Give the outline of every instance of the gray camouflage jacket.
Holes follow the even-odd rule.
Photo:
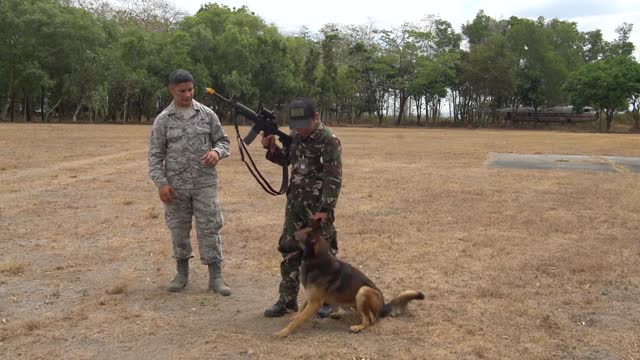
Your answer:
[[[156,117],[151,133],[148,157],[149,174],[154,183],[158,187],[168,184],[177,189],[196,189],[217,184],[217,169],[206,165],[199,159],[210,150],[215,150],[219,154],[221,159],[230,156],[229,148],[230,140],[224,131],[216,114],[210,109],[194,100],[192,109],[196,112],[188,119],[182,119],[177,113],[173,102]]]

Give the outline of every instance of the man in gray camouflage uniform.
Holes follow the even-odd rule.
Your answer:
[[[188,260],[193,257],[190,236],[192,225],[192,217],[195,216],[197,238],[201,261],[209,267],[209,289],[224,296],[229,296],[231,292],[222,279],[222,241],[219,232],[224,223],[218,199],[218,181],[216,167],[220,160],[229,156],[229,139],[224,131],[216,114],[211,110],[193,99],[193,77],[188,71],[180,69],[170,73],[168,89],[174,101],[156,117],[152,128],[148,158],[150,176],[158,189],[160,198],[164,202],[166,223],[170,231],[173,244],[173,255],[177,263],[177,274],[168,287],[169,292],[179,292],[187,285],[189,269]]]
[[[267,159],[283,166],[293,165],[287,195],[284,226],[278,244],[278,249],[283,258],[281,265],[281,280],[279,288],[279,300],[264,312],[265,317],[278,317],[298,309],[297,300],[299,289],[299,271],[302,261],[302,251],[293,238],[294,232],[308,225],[311,220],[322,220],[323,237],[329,242],[333,255],[337,253],[337,235],[334,225],[334,211],[340,191],[342,178],[341,155],[341,145],[339,140],[330,129],[321,123],[312,101],[307,98],[297,98],[288,106],[288,120],[293,139],[288,159],[283,151],[275,142],[273,135],[262,138],[262,144],[267,150]],[[326,307],[318,315],[326,316],[331,309]]]

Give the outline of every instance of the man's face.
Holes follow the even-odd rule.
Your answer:
[[[307,138],[313,131],[314,130],[318,120],[319,120],[319,114],[316,112],[308,128],[301,128],[295,129],[296,133],[302,137],[303,138]]]
[[[169,85],[169,91],[173,97],[176,105],[180,107],[189,107],[192,105],[192,101],[194,92],[193,83],[191,82],[184,82],[182,83]]]

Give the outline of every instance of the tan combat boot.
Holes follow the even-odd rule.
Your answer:
[[[231,295],[231,291],[229,287],[225,284],[222,276],[221,265],[220,261],[209,265],[208,264],[209,272],[209,289],[223,296],[227,296]]]
[[[177,274],[171,282],[166,291],[173,292],[179,292],[183,290],[187,284],[188,280],[189,267],[188,263],[188,259],[186,260],[177,260]]]

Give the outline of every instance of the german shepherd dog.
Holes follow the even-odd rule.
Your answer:
[[[324,304],[356,307],[362,318],[362,323],[350,327],[351,332],[357,333],[375,324],[378,319],[389,315],[398,316],[405,312],[408,302],[412,300],[423,300],[425,295],[421,292],[408,290],[401,293],[388,303],[384,302],[383,294],[367,276],[353,266],[334,257],[329,251],[329,245],[321,236],[320,221],[315,221],[311,225],[296,232],[294,237],[303,250],[303,258],[301,270],[301,281],[304,288],[305,300],[298,311],[290,320],[289,324],[275,335],[279,337],[285,337],[306,321],[313,317],[317,310]]]

